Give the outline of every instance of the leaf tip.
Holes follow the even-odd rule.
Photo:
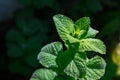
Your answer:
[[[53,20],[57,19],[58,18],[65,16],[61,14],[57,14],[53,16]]]

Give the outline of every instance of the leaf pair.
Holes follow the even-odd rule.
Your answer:
[[[63,53],[62,44],[59,42],[54,42],[52,43],[47,45],[42,48],[41,51],[38,56],[38,59],[41,64],[47,68],[57,68],[63,70],[64,72],[65,73],[70,76],[81,80],[90,80],[94,79],[95,80],[100,79],[101,75],[102,77],[105,71],[104,69],[105,69],[106,64],[105,62],[101,57],[97,56],[91,59],[89,59],[87,58],[85,53],[76,53],[74,58],[74,56],[72,56],[72,54],[68,51],[70,51],[72,50],[68,50],[64,52]],[[52,80],[60,74],[52,70],[45,69],[41,69],[34,72],[34,73],[31,79],[32,80]],[[63,55],[60,55],[61,54]],[[45,75],[47,76],[44,76]]]

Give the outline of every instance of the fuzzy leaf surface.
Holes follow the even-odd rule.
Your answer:
[[[39,69],[35,71],[30,79],[31,80],[54,80],[54,79],[57,75],[57,73],[51,70],[45,69]]]
[[[87,38],[88,39],[84,39],[80,40],[80,44],[79,49],[81,51],[91,51],[98,52],[102,54],[106,54],[106,48],[104,44],[101,40],[97,39]]]
[[[40,63],[44,66],[48,68],[51,67],[57,67],[56,60],[56,56],[57,58],[58,53],[62,51],[62,44],[59,42],[54,42],[52,43],[51,43],[47,45],[42,48],[40,53],[38,55],[38,59]]]
[[[69,18],[63,15],[59,14],[57,16],[56,14],[53,18],[54,22],[56,26],[57,31],[61,39],[62,39],[65,43],[67,39],[68,41],[67,35],[73,35],[74,33],[74,22]]]
[[[98,80],[99,79],[104,75],[105,71],[106,64],[104,60],[105,59],[100,58],[102,57],[96,56],[94,58],[90,59],[86,59],[82,57],[77,54],[73,60],[71,62],[65,69],[64,72],[68,75],[77,79],[82,80]]]

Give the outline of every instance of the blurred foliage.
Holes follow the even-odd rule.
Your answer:
[[[41,47],[47,43],[52,41],[52,38],[54,41],[55,37],[55,36],[48,34],[51,30],[49,26],[49,22],[45,21],[47,22],[41,20],[36,17],[33,17],[33,13],[32,12],[34,11],[26,11],[22,10],[24,11],[20,11],[20,13],[16,13],[16,26],[8,31],[6,36],[6,40],[7,48],[8,49],[7,54],[10,59],[9,68],[10,71],[16,73],[27,76],[30,76],[33,70],[39,66],[37,60],[36,62],[37,55],[40,50]]]
[[[38,66],[38,64],[36,60],[36,57],[41,47],[42,46],[57,39],[56,35],[57,35],[54,29],[52,22],[52,16],[57,13],[65,14],[66,15],[70,17],[74,20],[79,18],[80,17],[87,16],[91,18],[93,25],[94,23],[94,28],[98,29],[100,32],[100,33],[97,37],[102,39],[105,43],[107,46],[107,53],[111,53],[104,56],[107,62],[107,68],[106,73],[102,80],[112,80],[116,76],[114,72],[115,70],[116,72],[116,65],[113,64],[111,59],[111,54],[113,50],[115,45],[119,42],[120,32],[120,1],[118,0],[18,0],[18,1],[22,6],[23,7],[19,10],[15,12],[15,16],[16,26],[12,26],[14,27],[8,31],[6,36],[6,40],[7,50],[8,48],[7,54],[9,58],[9,67],[10,71],[21,74],[21,75],[30,76],[33,70],[37,68]],[[1,57],[0,59],[3,60]],[[110,72],[108,71],[113,70]]]

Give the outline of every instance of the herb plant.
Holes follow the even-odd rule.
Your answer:
[[[66,47],[66,50],[63,50],[63,46],[61,42],[55,42],[48,44],[42,48],[37,58],[39,61],[45,68],[36,70],[33,74],[30,80],[97,80],[101,78],[104,75],[105,71],[106,63],[103,58],[99,56],[95,56],[95,57],[89,59],[87,53],[85,52],[92,51],[102,54],[105,54],[106,52],[106,48],[104,44],[101,40],[93,38],[94,37],[95,37],[98,32],[98,31],[90,27],[90,21],[89,17],[85,17],[81,18],[74,23],[71,19],[63,15],[59,14],[58,14],[53,17],[54,22],[56,26],[57,31],[60,37],[63,41]]]

